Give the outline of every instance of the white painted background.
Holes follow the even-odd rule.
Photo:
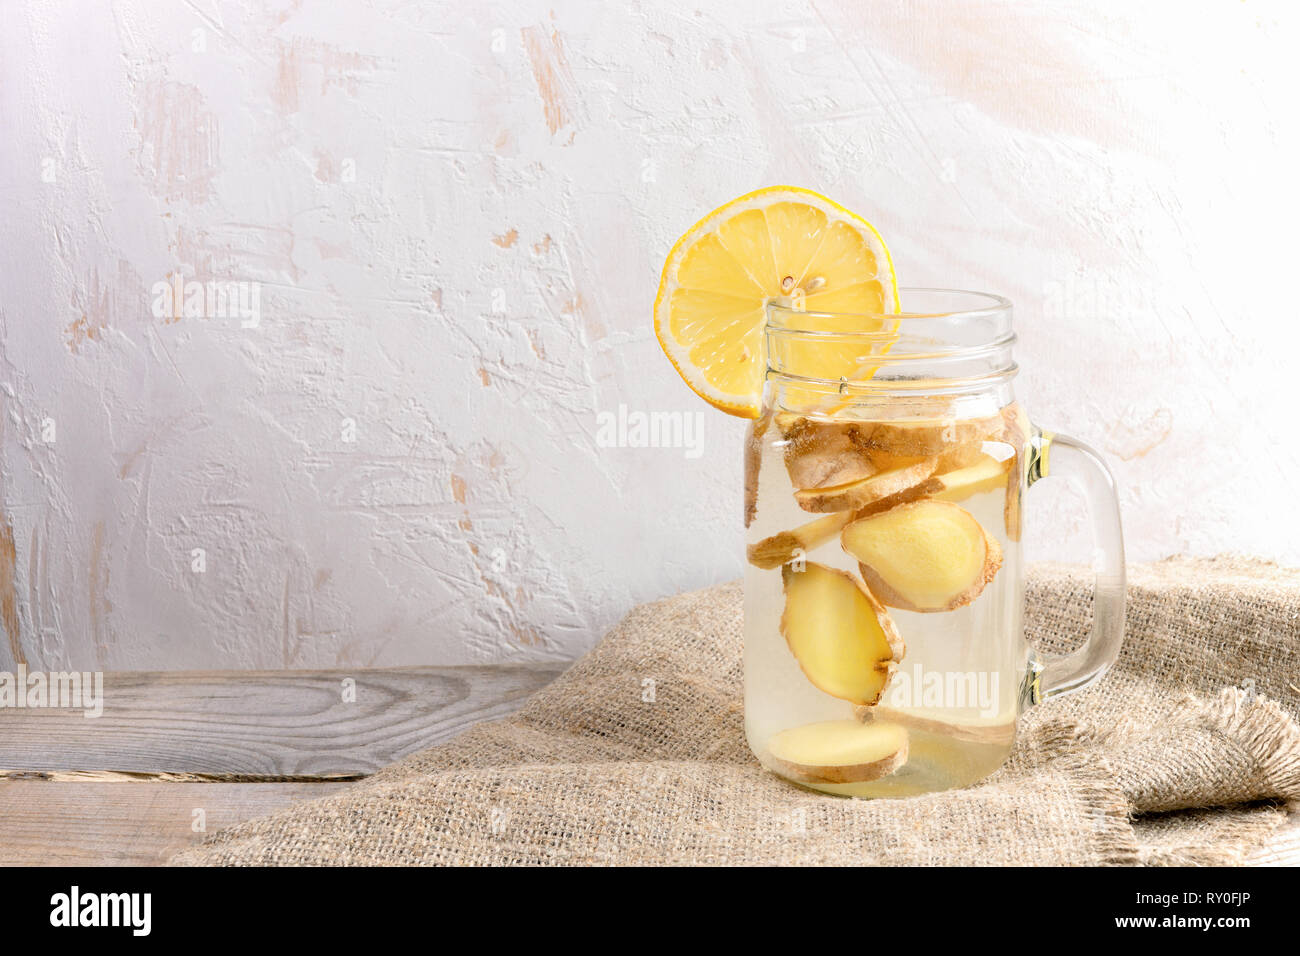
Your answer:
[[[648,3],[344,3],[319,0],[76,3],[6,2],[0,39],[0,251],[0,663],[53,668],[259,668],[448,663],[576,656],[633,603],[739,575],[740,422],[708,413],[705,452],[597,447],[599,412],[700,410],[652,339],[650,309],[662,259],[676,235],[706,210],[752,187],[785,180],[819,189],[868,215],[889,241],[904,282],[994,289],[1018,303],[1022,396],[1039,422],[1085,437],[1106,452],[1121,482],[1131,560],[1232,549],[1297,562],[1294,366],[1300,347],[1295,299],[1296,17],[1256,0],[1169,4],[760,2],[684,5],[674,14]],[[179,269],[186,277],[257,283],[262,321],[152,314],[150,287]],[[1043,491],[1032,514],[1034,553],[1043,557],[1078,528],[1066,494]]]

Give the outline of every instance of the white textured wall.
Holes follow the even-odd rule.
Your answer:
[[[755,186],[787,180],[825,191],[873,219],[890,243],[904,282],[999,290],[1019,305],[1021,392],[1038,421],[1089,439],[1108,453],[1122,484],[1131,559],[1229,548],[1300,561],[1295,525],[1294,365],[1300,344],[1291,280],[1296,244],[1295,22],[1278,3],[1093,4],[746,2],[660,12],[650,3],[160,2],[72,3],[6,3],[0,39],[0,250],[0,663],[108,668],[277,667],[483,661],[577,655],[634,602],[739,574],[739,422],[708,414],[704,450],[604,448],[595,439],[600,411],[698,411],[653,340],[649,313],[661,262],[673,238],[707,208]],[[260,295],[260,323],[153,308],[153,285],[178,271],[188,279],[241,281]],[[1040,555],[1076,525],[1065,494],[1043,492],[1033,544]]]

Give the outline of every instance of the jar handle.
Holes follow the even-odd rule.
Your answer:
[[[1118,498],[1114,479],[1103,460],[1093,449],[1071,437],[1035,428],[1026,448],[1026,488],[1045,477],[1063,477],[1072,482],[1085,496],[1093,530],[1095,583],[1091,632],[1086,642],[1072,653],[1031,665],[1029,696],[1033,703],[1080,690],[1103,676],[1118,657],[1125,630],[1126,572]]]

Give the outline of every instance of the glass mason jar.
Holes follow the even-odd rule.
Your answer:
[[[1018,716],[1027,705],[1079,689],[1100,678],[1117,656],[1123,635],[1125,570],[1117,496],[1107,467],[1085,444],[1032,426],[1014,396],[1012,305],[999,296],[949,290],[903,289],[901,314],[857,315],[807,312],[771,303],[765,331],[768,364],[762,415],[749,426],[745,458],[747,564],[744,586],[745,727],[749,745],[763,766],[794,783],[843,796],[902,796],[966,786],[998,769],[1012,748]],[[1035,481],[1063,475],[1081,488],[1091,512],[1097,562],[1093,628],[1087,644],[1063,658],[1040,661],[1023,636],[1022,495]]]

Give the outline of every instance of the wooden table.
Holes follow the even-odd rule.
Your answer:
[[[142,865],[162,863],[174,852],[216,830],[298,801],[325,795],[405,755],[448,739],[475,723],[511,713],[568,666],[560,663],[487,667],[440,667],[331,671],[105,674],[103,715],[89,720],[78,710],[0,709],[0,865]],[[1300,865],[1300,813],[1269,847],[1252,859],[1258,865]],[[344,701],[344,681],[355,681],[355,702]]]
[[[508,715],[568,666],[558,663],[489,667],[442,667],[324,671],[104,674],[103,715],[89,720],[80,710],[0,709],[0,864],[103,865],[157,864],[216,830],[299,801],[326,795],[405,755],[450,738],[477,722]],[[355,702],[344,702],[344,681],[355,683]]]

